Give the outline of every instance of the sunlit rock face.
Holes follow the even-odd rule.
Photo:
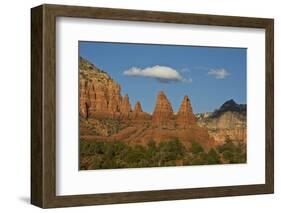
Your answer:
[[[202,113],[196,115],[198,125],[207,128],[210,135],[215,139],[216,143],[221,144],[225,143],[225,141],[230,140],[234,142],[242,143],[246,143],[247,139],[246,110],[246,104],[238,104],[233,100],[229,100],[224,103],[219,109],[211,113]]]

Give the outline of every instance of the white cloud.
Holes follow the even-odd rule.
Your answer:
[[[123,72],[123,74],[128,76],[132,76],[139,77],[137,76],[152,78],[159,80],[161,82],[167,83],[172,82],[176,82],[191,83],[192,81],[192,79],[191,78],[187,79],[180,75],[178,71],[170,67],[165,66],[155,65],[155,66],[142,69],[137,67],[133,67]]]
[[[225,69],[223,68],[219,69],[211,69],[208,71],[208,75],[213,76],[217,79],[224,79],[229,75],[231,74]]]

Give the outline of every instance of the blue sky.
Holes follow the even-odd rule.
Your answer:
[[[171,103],[174,111],[178,111],[179,106],[184,96],[188,95],[195,113],[204,112],[209,112],[220,107],[226,100],[233,99],[238,103],[246,103],[246,64],[247,50],[244,48],[228,48],[208,47],[169,45],[160,45],[116,43],[96,42],[89,42],[79,41],[79,54],[106,72],[116,81],[121,85],[121,91],[122,95],[128,93],[132,107],[139,100],[144,111],[149,112],[153,111],[157,95],[160,90],[164,91]]]

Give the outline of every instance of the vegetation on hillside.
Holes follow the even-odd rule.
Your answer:
[[[131,145],[121,142],[110,143],[106,142],[90,142],[80,141],[80,170],[102,169],[125,168],[156,167],[173,166],[196,165],[204,165],[230,163],[246,163],[246,148],[244,144],[237,143],[227,140],[225,144],[213,148],[205,152],[201,145],[193,141],[190,148],[186,148],[179,140],[175,139],[176,140],[164,141],[158,144],[151,140],[146,146],[138,145]]]

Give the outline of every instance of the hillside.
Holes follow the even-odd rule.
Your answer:
[[[196,117],[198,125],[207,128],[210,135],[215,139],[217,143],[222,144],[229,139],[233,141],[238,142],[246,143],[247,138],[246,129],[246,104],[237,104],[234,100],[230,99],[232,100],[227,101],[218,109],[211,113],[205,113],[197,114]]]

